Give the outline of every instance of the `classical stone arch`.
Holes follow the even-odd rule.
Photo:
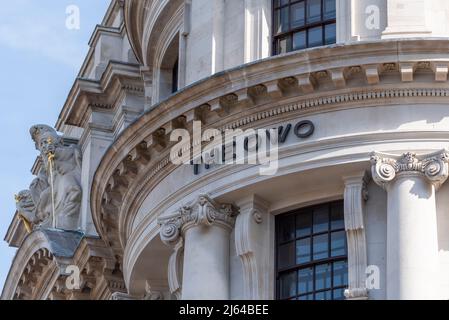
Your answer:
[[[27,236],[17,252],[6,281],[2,295],[2,299],[10,300],[13,299],[47,299],[49,294],[59,275],[59,267],[68,261],[64,261],[71,251],[77,248],[68,248],[56,253],[57,251],[51,239],[57,235],[52,231],[39,230],[34,232]],[[76,239],[81,240],[80,236],[74,233],[70,233],[76,244]],[[36,286],[38,282],[42,286]]]
[[[182,281],[182,272],[180,268],[171,269],[173,251],[162,242],[159,233],[159,227],[157,223],[153,223],[153,225],[145,229],[136,237],[141,245],[129,248],[125,253],[125,257],[124,274],[126,274],[125,281],[130,295],[139,298],[145,297],[150,298],[158,295],[160,299],[169,300],[176,297],[180,290],[180,285]]]
[[[155,79],[154,83],[156,84],[154,91],[155,95],[153,101],[163,100],[178,90],[179,61],[179,33],[176,33],[171,40],[167,47],[167,43],[162,55],[156,59],[155,70]]]
[[[16,254],[3,290],[2,300],[83,300],[100,299],[105,300],[110,299],[115,292],[123,293],[127,291],[123,281],[123,276],[110,250],[101,239],[94,237],[88,237],[79,232],[40,229],[33,232],[26,237]],[[71,276],[75,277],[73,282]]]

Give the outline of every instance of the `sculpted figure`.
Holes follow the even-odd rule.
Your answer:
[[[35,205],[36,210],[35,214],[38,219],[43,222],[42,225],[44,227],[51,227],[51,216],[52,212],[51,201],[51,190],[50,186],[48,182],[48,178],[45,172],[45,169],[41,169],[37,177],[33,181],[30,186],[30,194]]]
[[[82,194],[82,190],[80,181],[81,177],[81,152],[77,146],[65,146],[62,139],[53,128],[45,125],[36,125],[29,130],[37,150],[41,153],[41,157],[46,173],[41,173],[35,181],[33,190],[35,195],[39,199],[38,211],[44,216],[55,211],[55,223],[57,228],[68,230],[76,230],[79,226],[79,218]]]
[[[15,196],[16,203],[16,207],[20,218],[23,222],[28,232],[31,232],[36,226],[48,227],[50,226],[49,215],[45,216],[39,214],[32,195],[32,191],[28,190],[23,190]]]
[[[35,214],[35,206],[29,190],[24,190],[20,192],[15,196],[16,204],[16,208],[18,212],[20,218],[23,222],[28,232],[32,231],[35,225],[39,223],[38,219]]]

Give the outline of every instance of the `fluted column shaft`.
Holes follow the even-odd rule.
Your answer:
[[[387,299],[411,300],[420,299],[437,299],[438,244],[435,194],[436,190],[448,178],[448,165],[449,155],[445,150],[437,153],[418,156],[408,153],[401,156],[397,156],[375,153],[372,158],[372,172],[374,181],[384,188],[388,194],[387,233]]]
[[[235,218],[237,211],[233,205],[221,205],[206,196],[201,196],[192,205],[184,207],[172,217],[160,220],[161,228],[161,237],[164,242],[170,245],[178,242],[181,236],[184,240],[184,251],[182,285],[182,292],[181,296],[183,300],[229,300],[229,271],[230,235],[235,223]]]

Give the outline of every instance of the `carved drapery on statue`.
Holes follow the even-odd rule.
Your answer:
[[[54,129],[45,125],[37,125],[30,128],[30,133],[36,148],[40,153],[40,157],[43,165],[39,173],[30,185],[30,189],[22,191],[16,196],[17,210],[19,214],[19,218],[23,220],[28,230],[32,229],[37,226],[44,228],[54,227],[59,229],[70,230],[77,230],[79,227],[79,221],[82,193],[81,182],[81,153],[78,147],[73,145],[68,146],[64,145],[62,136],[61,138]]]

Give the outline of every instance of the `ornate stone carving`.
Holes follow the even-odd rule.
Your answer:
[[[177,300],[181,300],[182,296],[182,282],[183,260],[183,252],[184,246],[183,239],[180,239],[174,247],[174,251],[171,256],[169,260],[168,271],[168,279],[170,292]]]
[[[235,247],[236,253],[240,258],[242,264],[243,282],[243,299],[253,300],[268,299],[272,299],[271,292],[273,291],[268,281],[273,275],[274,266],[270,256],[269,244],[271,240],[269,236],[269,231],[272,226],[270,222],[269,203],[256,195],[251,196],[242,200],[237,203],[240,209],[240,213],[237,218],[235,230]]]
[[[30,186],[30,191],[32,199],[35,205],[36,212],[36,216],[42,221],[46,221],[45,226],[51,227],[51,216],[52,212],[51,201],[51,189],[49,184],[47,175],[45,169],[41,169],[38,175],[32,182]]]
[[[365,201],[369,198],[366,187],[368,180],[367,172],[361,172],[353,175],[344,177],[345,188],[344,195],[344,212],[345,228],[347,236],[348,252],[349,278],[349,287],[344,293],[346,298],[350,300],[361,300],[368,299],[368,292],[366,285],[367,253],[367,249],[365,229],[365,218],[364,209]]]
[[[36,224],[38,224],[38,219],[35,214],[35,206],[29,190],[25,190],[18,193],[15,197],[16,202],[16,206],[19,216],[19,218],[23,221],[28,232],[31,232]]]
[[[231,204],[219,204],[206,195],[200,195],[196,201],[192,204],[181,208],[172,216],[167,218],[163,218],[158,221],[161,226],[161,238],[164,243],[171,245],[177,243],[183,229],[188,227],[201,225],[206,226],[210,226],[214,224],[219,224],[225,227],[232,228],[235,222],[235,218],[238,213],[237,209]]]
[[[36,149],[40,151],[40,155],[45,171],[41,171],[39,175],[32,184],[31,191],[37,210],[37,215],[48,216],[49,212],[54,213],[55,217],[54,226],[61,229],[72,230],[78,229],[82,190],[80,181],[81,177],[81,152],[77,146],[65,146],[62,139],[53,128],[45,125],[36,125],[29,130],[32,138],[35,143]]]
[[[130,301],[137,300],[137,298],[130,295],[126,293],[118,292],[116,292],[111,295],[111,299],[109,300],[118,301]]]
[[[259,224],[263,223],[263,217],[259,210],[253,210],[252,212],[252,216],[254,220],[257,223],[255,224]]]
[[[441,186],[448,177],[449,152],[446,150],[442,150],[435,153],[424,155],[418,155],[409,152],[399,156],[387,154],[377,153],[376,152],[371,155],[372,171],[372,175],[375,182],[385,189],[387,184],[395,179],[398,174],[420,174],[424,176],[437,188]]]
[[[51,227],[50,214],[50,207],[39,207],[43,203],[47,203],[45,200],[41,202],[39,196],[45,197],[45,195],[39,192],[38,187],[39,183],[37,181],[42,178],[36,178],[33,182],[30,187],[31,190],[24,190],[20,192],[15,196],[16,204],[16,208],[19,215],[19,218],[23,221],[28,232],[32,232],[34,228],[38,226],[45,227]]]

